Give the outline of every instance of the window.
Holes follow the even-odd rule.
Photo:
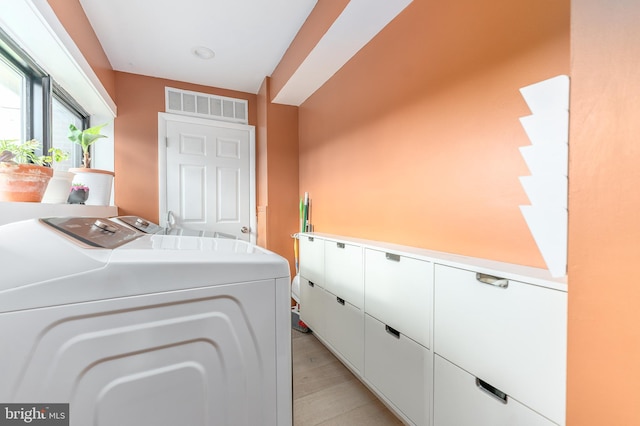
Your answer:
[[[87,114],[79,106],[75,105],[71,97],[61,89],[54,85],[52,101],[52,106],[51,143],[51,147],[59,148],[70,154],[70,159],[58,164],[57,168],[65,171],[72,167],[79,167],[82,162],[82,151],[80,146],[72,142],[68,138],[68,130],[70,124],[74,124],[77,128],[82,129],[86,128],[88,124]]]
[[[25,76],[15,67],[8,61],[4,57],[0,57],[0,139],[13,140],[13,139],[24,140],[24,129],[22,116],[24,111],[23,101],[25,98],[24,92],[25,84]]]
[[[80,165],[82,160],[81,148],[67,139],[69,123],[83,129],[89,126],[88,114],[63,90],[25,53],[0,30],[0,139],[17,139],[23,141],[37,138],[42,144],[43,148],[39,155],[46,153],[53,146],[71,154],[70,158],[58,166],[63,170]]]

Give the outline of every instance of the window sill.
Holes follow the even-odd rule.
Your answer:
[[[73,204],[55,204],[39,203],[17,202],[0,202],[0,225],[22,220],[45,217],[62,216],[79,216],[102,217],[108,217],[117,216],[118,212],[117,206],[101,206]]]

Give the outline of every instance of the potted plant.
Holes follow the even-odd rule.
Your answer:
[[[48,155],[44,157],[44,162],[53,168],[53,176],[48,185],[45,193],[42,199],[42,203],[66,203],[68,198],[72,182],[74,177],[74,173],[62,170],[59,167],[60,163],[68,159],[70,155],[69,152],[66,152],[59,148],[52,148],[48,150]]]
[[[106,138],[106,136],[100,133],[101,129],[109,123],[104,123],[100,125],[94,126],[84,130],[79,130],[74,124],[70,124],[68,138],[73,142],[81,146],[83,153],[83,168],[90,168],[91,164],[90,149],[91,145],[101,138]]]
[[[68,203],[73,204],[85,204],[88,198],[89,194],[89,188],[81,183],[73,183],[70,190],[68,197]]]
[[[54,170],[44,165],[44,157],[36,155],[36,151],[42,146],[37,140],[34,139],[21,143],[16,140],[0,140],[0,201],[35,202],[41,201]]]
[[[108,205],[110,201],[112,184],[113,184],[114,173],[110,171],[91,168],[91,159],[90,148],[96,141],[107,136],[100,133],[103,128],[109,123],[104,123],[84,130],[80,130],[74,125],[70,123],[68,138],[73,142],[81,146],[83,153],[83,167],[70,169],[69,171],[75,173],[76,179],[83,181],[85,186],[90,188],[89,197],[86,201],[86,204],[93,205]]]

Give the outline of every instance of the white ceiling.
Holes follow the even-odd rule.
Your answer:
[[[316,4],[316,0],[79,0],[114,70],[252,93],[257,93],[265,77],[270,76]],[[410,4],[413,0],[350,0],[342,12],[274,98],[273,102],[299,106],[404,9]],[[201,45],[216,52],[212,59],[204,60],[195,56],[192,51]]]
[[[265,77],[270,76],[318,0],[79,0],[114,70],[253,93],[257,93]],[[204,60],[193,55],[192,50],[200,45],[215,51],[215,58]]]

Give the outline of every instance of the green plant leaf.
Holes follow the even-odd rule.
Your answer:
[[[62,150],[61,148],[57,148],[53,147],[55,148],[50,148],[48,152],[49,152],[50,155],[48,156],[49,160],[48,162],[56,162],[58,163],[66,160],[70,157],[70,153]]]
[[[35,152],[41,148],[41,144],[37,139],[32,139],[21,143],[17,140],[0,140],[0,152],[8,151],[15,155],[13,161],[24,164],[29,163],[33,163],[39,165],[43,165],[45,158],[40,156],[36,156]]]
[[[105,138],[108,136],[100,134],[101,129],[109,123],[103,123],[103,124],[95,126],[89,128],[84,130],[80,130],[73,124],[69,124],[69,130],[68,139],[75,143],[79,144],[82,148],[83,152],[87,152],[90,146],[97,140],[101,138]]]

